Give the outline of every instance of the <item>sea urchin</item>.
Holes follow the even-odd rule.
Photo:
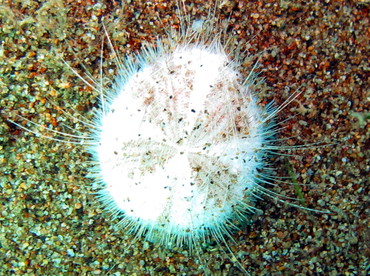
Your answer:
[[[222,44],[219,37],[197,30],[193,30],[164,42],[158,41],[156,48],[146,46],[142,54],[138,55],[135,61],[129,59],[123,62],[114,87],[108,95],[96,117],[91,153],[96,163],[93,175],[98,180],[100,188],[99,196],[106,209],[120,219],[120,225],[139,236],[143,235],[166,246],[186,244],[191,247],[198,240],[212,236],[218,240],[223,240],[222,236],[233,228],[233,219],[243,219],[246,213],[254,210],[252,202],[259,189],[258,169],[263,167],[273,125],[269,123],[277,111],[269,105],[266,109],[258,106],[250,86],[254,80],[250,75],[246,81],[238,71],[243,60],[229,58],[228,46]]]

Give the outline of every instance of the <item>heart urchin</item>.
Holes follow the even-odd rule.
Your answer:
[[[92,155],[97,164],[93,173],[98,180],[100,188],[99,196],[106,209],[116,217],[120,218],[120,225],[136,234],[167,246],[171,244],[192,246],[197,241],[211,236],[219,240],[234,227],[233,219],[243,220],[247,211],[253,211],[253,200],[259,189],[257,171],[264,166],[264,158],[268,145],[272,126],[269,122],[275,113],[274,109],[267,110],[257,105],[250,86],[239,72],[242,60],[231,60],[226,46],[216,37],[198,38],[196,32],[159,44],[156,48],[147,47],[137,58],[138,62],[126,60],[116,81],[115,87],[97,116]]]

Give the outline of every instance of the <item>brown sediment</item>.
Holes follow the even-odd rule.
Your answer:
[[[70,1],[53,1],[37,2],[13,1],[0,6],[0,94],[0,133],[1,221],[0,250],[2,273],[19,275],[72,273],[78,275],[88,274],[145,275],[201,275],[203,270],[197,255],[191,256],[184,250],[169,251],[143,240],[132,241],[133,236],[120,230],[115,231],[110,228],[112,221],[105,219],[95,202],[90,179],[85,179],[89,157],[82,146],[56,142],[35,136],[9,123],[7,117],[22,123],[15,113],[46,126],[52,125],[61,131],[70,131],[65,125],[83,132],[87,130],[83,124],[69,119],[58,108],[91,118],[91,110],[97,106],[99,93],[88,87],[72,73],[58,56],[62,56],[71,66],[83,72],[82,64],[98,79],[99,71],[101,42],[104,36],[101,21],[102,16],[117,52],[123,55],[136,53],[144,40],[154,44],[157,36],[163,36],[165,28],[176,16],[174,1],[132,1],[122,8],[120,2]],[[283,169],[288,161],[300,182],[307,185],[301,187],[307,207],[331,212],[327,215],[303,210],[269,200],[257,203],[265,213],[233,236],[237,244],[230,243],[230,247],[243,265],[252,275],[291,274],[364,274],[369,265],[369,216],[367,204],[369,200],[369,93],[369,3],[365,1],[339,1],[327,3],[323,1],[277,1],[268,3],[261,1],[222,1],[221,9],[217,16],[227,19],[231,11],[229,33],[237,36],[240,44],[251,54],[261,53],[261,76],[265,77],[267,91],[260,95],[262,103],[274,99],[279,105],[296,89],[302,90],[302,95],[279,115],[280,120],[298,114],[284,125],[281,137],[292,137],[289,144],[333,143],[326,147],[315,147],[293,152],[297,156],[277,158],[274,164]],[[237,275],[241,273],[233,261],[216,245],[203,249],[202,260],[215,275]],[[206,16],[214,2],[202,5],[203,1],[186,1],[187,13],[193,17]],[[109,79],[115,75],[106,68],[116,68],[108,46],[104,46],[104,75]],[[277,192],[297,197],[290,184],[270,188]],[[281,168],[278,173],[287,176]]]

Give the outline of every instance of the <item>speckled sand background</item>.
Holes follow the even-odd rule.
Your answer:
[[[101,20],[103,16],[110,36],[119,53],[131,54],[139,49],[143,40],[153,44],[157,36],[162,36],[170,21],[176,22],[176,1],[123,1],[127,5],[112,1],[15,1],[1,1],[0,8],[0,134],[0,275],[203,275],[204,271],[216,275],[241,275],[234,261],[215,244],[209,245],[199,254],[207,269],[202,268],[197,255],[192,257],[184,250],[167,250],[140,239],[132,243],[132,237],[123,231],[109,228],[113,224],[95,203],[90,180],[85,178],[90,157],[81,146],[39,138],[11,124],[6,118],[25,124],[16,114],[38,123],[71,133],[72,129],[87,132],[84,125],[69,118],[61,109],[73,115],[80,114],[89,118],[97,102],[98,93],[89,88],[69,70],[59,57],[63,57],[73,68],[83,73],[83,64],[95,78],[99,78],[99,61],[103,34]],[[311,208],[330,211],[330,215],[306,211],[270,200],[260,201],[258,205],[265,213],[261,216],[253,216],[254,222],[233,235],[237,244],[230,243],[230,247],[244,267],[253,275],[365,275],[369,270],[370,247],[369,214],[369,58],[370,42],[369,1],[224,1],[217,7],[216,14],[220,19],[230,17],[229,35],[236,35],[240,44],[253,55],[266,49],[261,58],[262,70],[269,92],[260,95],[264,103],[273,99],[280,104],[299,87],[303,93],[298,102],[293,103],[279,115],[281,119],[299,114],[285,125],[282,137],[297,136],[288,140],[288,144],[324,142],[333,145],[294,152],[297,157],[281,157],[274,161],[280,175],[288,175],[286,168],[298,175],[298,183],[310,184],[301,187],[304,204]],[[202,5],[200,1],[186,1],[187,12],[193,18],[203,18],[214,2]],[[115,67],[113,58],[106,44],[104,49],[104,83],[114,76]],[[297,197],[297,192],[289,185],[273,187],[274,191]]]

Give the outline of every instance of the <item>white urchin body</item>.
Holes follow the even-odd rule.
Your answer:
[[[175,244],[180,246],[185,243],[191,246],[198,240],[212,236],[219,240],[223,240],[222,235],[228,233],[233,226],[232,219],[242,219],[247,212],[253,209],[251,203],[258,187],[256,170],[264,166],[265,145],[270,128],[268,124],[269,112],[258,106],[249,86],[243,84],[244,80],[238,70],[239,64],[230,60],[219,40],[215,39],[208,44],[198,43],[178,43],[172,40],[169,46],[160,45],[155,49],[146,49],[145,54],[139,57],[140,62],[135,66],[130,60],[123,66],[130,72],[124,72],[118,77],[114,93],[108,96],[109,100],[96,118],[95,142],[91,150],[97,166],[94,170],[102,188],[100,192],[100,198],[108,211],[121,218],[120,224],[138,235],[143,235],[164,245]]]

